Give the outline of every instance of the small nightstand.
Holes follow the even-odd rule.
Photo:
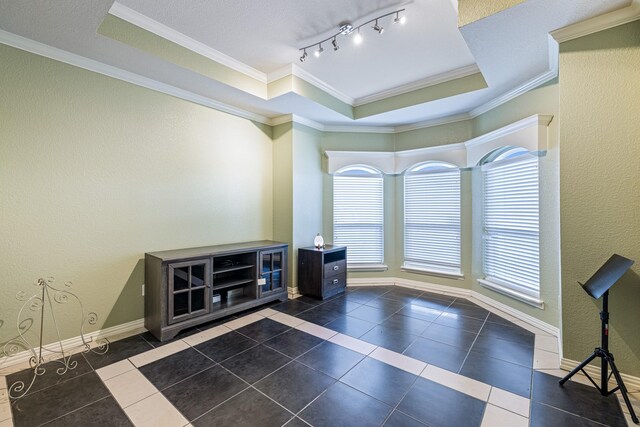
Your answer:
[[[328,245],[321,249],[316,249],[315,247],[303,248],[298,248],[298,289],[301,294],[312,296],[320,299],[324,299],[345,291],[347,274],[347,248],[343,246],[334,246]]]

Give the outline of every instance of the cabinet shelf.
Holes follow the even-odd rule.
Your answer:
[[[240,270],[248,269],[254,267],[254,265],[248,264],[236,264],[238,265],[234,265],[226,267],[216,268],[213,271],[213,275],[218,274],[230,272]]]
[[[249,302],[254,300],[254,298],[250,296],[243,296],[218,302],[212,304],[212,310],[221,310],[229,308]]]
[[[254,282],[256,280],[249,278],[244,278],[240,279],[232,279],[216,282],[214,280],[214,286],[212,286],[212,291],[214,291],[236,287]]]

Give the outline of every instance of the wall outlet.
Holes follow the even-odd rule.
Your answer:
[[[142,284],[141,287],[141,296],[145,296],[145,284]]]

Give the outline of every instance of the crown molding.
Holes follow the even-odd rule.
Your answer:
[[[382,126],[371,126],[349,125],[328,125],[324,127],[324,132],[338,132],[361,133],[375,133],[392,134],[396,132],[394,127]]]
[[[398,126],[394,127],[395,133],[407,132],[410,131],[415,130],[437,126],[447,124],[459,122],[469,120],[473,118],[469,113],[461,113],[455,115],[429,120],[418,122],[411,124]]]
[[[550,69],[544,72],[530,80],[522,84],[482,105],[473,109],[469,113],[470,118],[474,118],[491,110],[498,107],[519,96],[553,79],[557,76],[557,68],[554,70]]]
[[[324,91],[332,96],[349,105],[353,107],[354,99],[316,77],[296,64],[291,64],[291,74],[311,84]]]
[[[291,63],[277,70],[267,74],[267,84],[271,83],[285,77],[290,76],[288,75],[293,75],[293,69],[292,71],[293,63]]]
[[[373,94],[355,99],[353,105],[354,107],[382,100],[395,96],[418,90],[475,74],[481,73],[476,63],[467,66],[459,68],[402,85]]]
[[[300,124],[321,131],[325,131],[325,126],[317,122],[298,115],[292,114],[285,114],[270,119],[268,124],[271,126],[276,126],[282,124],[291,122]]]
[[[204,106],[208,107],[240,117],[265,124],[270,124],[267,117],[219,102],[212,99],[141,75],[66,51],[2,30],[0,30],[0,43],[71,65],[143,87],[163,93]]]
[[[549,34],[559,43],[561,43],[621,25],[640,19],[640,0],[633,0],[629,6],[570,25],[553,31]]]
[[[213,48],[146,16],[132,9],[117,2],[115,2],[109,11],[109,13],[130,23],[153,33],[161,37],[208,58],[234,70],[244,74],[266,84],[268,79],[266,74]]]
[[[466,148],[477,146],[487,142],[489,142],[518,131],[533,126],[548,126],[553,118],[553,115],[542,115],[536,114],[508,125],[465,142],[464,144]]]

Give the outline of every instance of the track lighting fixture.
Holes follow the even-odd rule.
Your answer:
[[[376,18],[375,24],[372,28],[380,34],[382,34],[384,32],[384,28],[382,27],[378,24],[378,20]]]
[[[355,31],[354,42],[357,45],[361,44],[363,38],[360,33],[360,28],[366,25],[373,23],[372,29],[380,34],[384,33],[384,27],[379,24],[379,21],[391,15],[396,15],[392,22],[403,24],[406,22],[405,16],[400,14],[406,10],[404,9],[401,9],[382,15],[363,23],[356,27],[348,22],[341,23],[337,33],[328,37],[325,39],[299,49],[303,52],[300,61],[304,63],[308,55],[307,54],[307,49],[312,49],[317,45],[318,49],[314,51],[315,57],[319,57],[324,50],[321,44],[331,40],[331,43],[335,52],[340,48],[337,41],[337,36],[348,36]]]

